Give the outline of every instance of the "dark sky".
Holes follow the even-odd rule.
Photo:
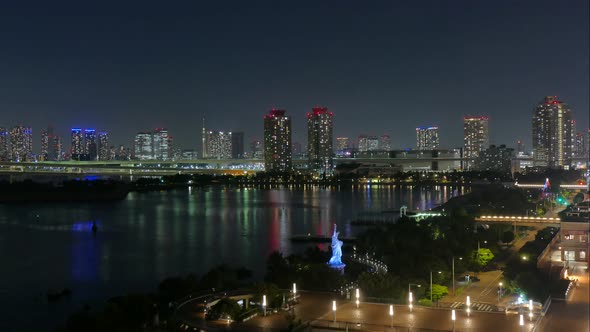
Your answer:
[[[556,95],[571,105],[580,130],[589,126],[589,6],[587,0],[553,1],[313,1],[120,1],[114,2],[0,1],[0,125],[11,126],[20,123],[32,126],[37,136],[49,123],[65,136],[71,126],[90,127],[110,131],[113,144],[129,144],[135,132],[161,126],[167,127],[182,148],[200,148],[201,115],[206,115],[209,129],[246,131],[247,139],[262,138],[262,117],[271,107],[284,108],[293,118],[294,141],[305,142],[306,132],[305,114],[313,105],[327,105],[335,114],[334,136],[390,133],[394,148],[415,147],[415,126],[438,125],[444,148],[462,145],[462,115],[490,115],[491,143],[509,143],[522,137],[530,148],[532,107],[546,95]]]

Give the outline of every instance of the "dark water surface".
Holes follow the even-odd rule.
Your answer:
[[[338,224],[342,236],[352,236],[358,230],[349,223],[357,214],[398,208],[402,205],[422,210],[434,207],[454,196],[462,193],[462,187],[438,187],[362,186],[354,188],[341,189],[312,187],[293,189],[262,189],[217,187],[145,193],[131,193],[124,201],[98,204],[40,204],[0,206],[0,331],[48,331],[63,323],[68,313],[87,303],[96,306],[109,297],[135,291],[148,292],[155,290],[159,281],[168,276],[192,273],[201,274],[223,262],[233,266],[245,266],[255,271],[256,276],[262,276],[266,256],[276,249],[287,254],[301,250],[307,245],[291,243],[290,236],[297,234],[329,234],[333,223]],[[70,288],[73,292],[71,300],[48,304],[45,295],[48,290]],[[98,232],[94,237],[90,229],[94,219],[98,225]]]

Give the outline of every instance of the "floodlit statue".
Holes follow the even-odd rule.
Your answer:
[[[338,234],[340,233],[336,231],[336,224],[334,224],[334,231],[333,233],[331,246],[332,248],[332,256],[328,264],[334,267],[338,267],[340,268],[344,266],[346,265],[342,263],[341,259],[342,255],[342,251],[341,248],[343,244],[343,242],[338,239]]]

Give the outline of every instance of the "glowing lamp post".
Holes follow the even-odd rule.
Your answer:
[[[503,284],[502,282],[499,282],[499,288],[498,297],[498,301],[500,304],[503,288],[502,290]]]
[[[358,310],[359,307],[359,303],[360,293],[358,288],[357,287],[355,296],[356,298],[356,306]]]
[[[262,303],[264,314],[265,317],[266,315],[266,308],[267,304],[266,295],[263,295],[263,299]]]
[[[519,324],[521,332],[523,331],[524,321],[523,315],[521,313],[519,316]]]
[[[394,312],[393,305],[390,305],[389,308],[389,312],[391,324],[392,329],[393,327],[393,320]]]
[[[334,300],[332,304],[332,309],[334,317],[334,322],[336,322],[336,301]]]
[[[533,302],[530,298],[529,303],[529,320],[532,321],[533,315],[534,305],[533,307]]]
[[[470,304],[471,306],[470,296],[467,296],[466,299],[466,311],[469,318],[470,315]]]
[[[411,286],[414,285],[418,287],[422,287],[421,286],[420,284],[414,284],[410,283],[408,286],[408,294],[409,308],[411,313],[413,309],[413,295],[411,291]]]
[[[451,317],[453,324],[453,332],[455,332],[455,328],[456,314],[454,308],[452,311]]]
[[[296,283],[293,283],[293,300],[294,304],[296,300],[296,291],[297,293]]]

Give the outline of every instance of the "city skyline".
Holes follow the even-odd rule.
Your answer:
[[[59,136],[66,137],[69,128],[73,126],[106,128],[114,145],[130,145],[134,134],[147,128],[165,127],[175,134],[175,141],[183,148],[200,150],[199,124],[203,115],[211,126],[220,130],[245,132],[245,142],[263,139],[259,116],[271,108],[286,109],[293,118],[293,141],[304,143],[306,135],[305,113],[315,105],[324,105],[334,112],[334,136],[355,137],[361,134],[391,135],[393,148],[414,147],[414,127],[434,124],[440,128],[440,146],[457,147],[462,145],[460,118],[471,113],[490,116],[490,143],[511,144],[519,139],[531,148],[530,112],[541,96],[556,95],[569,103],[579,127],[588,123],[588,34],[587,3],[574,3],[557,7],[549,2],[515,5],[501,2],[491,5],[462,2],[451,5],[432,3],[416,6],[377,2],[360,8],[350,1],[335,6],[312,3],[300,4],[295,8],[282,4],[257,7],[239,3],[231,6],[188,4],[163,8],[146,6],[136,13],[134,7],[124,3],[113,16],[108,5],[103,8],[49,5],[30,10],[17,4],[0,4],[3,31],[9,31],[0,63],[4,74],[0,82],[5,87],[0,93],[1,125],[8,127],[20,124],[33,128],[34,142],[39,142],[42,128],[52,125]],[[267,17],[281,17],[285,28],[271,29],[263,23]],[[537,52],[557,40],[562,52]],[[497,20],[505,23],[495,29],[489,29]],[[51,14],[60,14],[64,18],[57,23]],[[79,13],[87,13],[83,20],[75,19]],[[251,40],[250,35],[259,35],[261,40]],[[410,20],[413,14],[421,20]]]

